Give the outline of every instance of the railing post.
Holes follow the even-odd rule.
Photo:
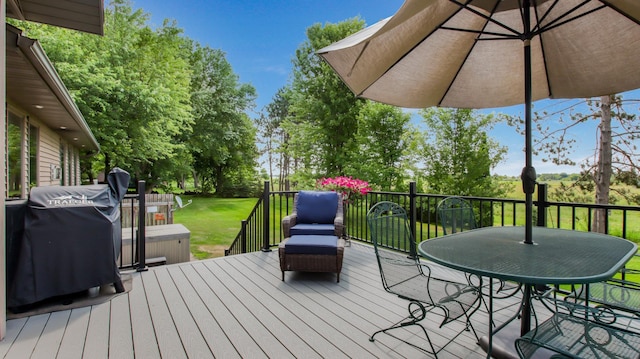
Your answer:
[[[547,223],[546,214],[546,208],[549,206],[547,200],[548,185],[544,183],[539,183],[537,187],[538,192],[537,205],[538,210],[537,211],[537,226],[546,227]]]
[[[139,272],[147,270],[146,263],[146,255],[145,251],[146,247],[146,233],[145,229],[146,225],[145,221],[146,215],[145,181],[138,181],[138,202],[139,206],[138,217],[138,238],[137,242],[138,248],[138,264],[137,271]]]
[[[410,228],[413,240],[415,242],[417,237],[416,235],[417,213],[416,203],[417,193],[417,185],[415,181],[411,181],[409,189],[409,196],[410,212],[409,214]],[[410,244],[411,251],[415,252],[416,244]],[[410,253],[410,256],[417,257],[417,251],[416,253]]]
[[[269,227],[270,221],[270,185],[269,181],[265,181],[264,183],[263,198],[262,203],[263,201],[263,243],[262,252],[271,252],[270,245],[270,225]]]
[[[241,230],[240,234],[241,242],[241,253],[247,253],[247,235],[246,230],[248,221],[246,220],[242,220],[241,223]]]

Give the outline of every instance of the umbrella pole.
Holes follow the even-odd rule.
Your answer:
[[[533,192],[535,191],[536,177],[536,173],[532,163],[532,134],[531,103],[532,99],[531,94],[531,73],[530,40],[525,40],[524,53],[525,51],[525,142],[525,166],[522,171],[521,178],[525,195],[525,207],[526,211],[525,228],[525,244],[533,244],[532,234],[533,214]]]
[[[521,177],[525,194],[526,220],[524,245],[533,245],[532,233],[533,219],[533,194],[535,187],[536,174],[532,164],[532,120],[531,116],[532,104],[532,82],[530,30],[530,0],[523,0],[523,6],[524,32],[525,36],[524,41],[524,70],[525,102],[525,167],[522,172]],[[531,285],[525,283],[524,288],[521,322],[521,335],[525,335],[530,330],[531,324]]]
[[[526,218],[525,227],[525,244],[533,244],[532,234],[533,212],[533,193],[535,189],[536,172],[532,165],[532,116],[531,112],[532,108],[532,87],[530,33],[530,17],[529,0],[525,0],[523,5],[524,15],[524,63],[525,109],[525,166],[522,171],[521,178],[525,195]]]

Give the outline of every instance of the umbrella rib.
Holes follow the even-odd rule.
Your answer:
[[[370,41],[368,41],[364,44],[363,48],[358,55],[353,64],[347,75],[348,76],[350,77],[355,67],[358,63],[361,57],[366,50],[370,43]]]
[[[540,26],[540,23],[537,24],[538,30],[531,33],[533,36],[537,35],[560,26],[570,22],[581,18],[595,12],[607,7],[607,5],[602,5],[586,12],[567,18],[570,14],[574,13],[591,1],[585,0],[584,2],[574,7],[557,18],[552,20],[545,26]],[[548,12],[542,17],[541,22],[548,14]]]
[[[552,88],[550,81],[549,74],[549,68],[547,65],[547,57],[545,53],[545,46],[543,37],[539,35],[540,49],[542,56],[542,61],[545,73],[545,78],[548,92],[550,97],[553,97],[553,93]],[[542,17],[539,17],[538,9],[537,7],[533,10],[536,18],[536,24],[535,28],[539,31],[539,25],[547,16],[559,1],[560,0],[556,0],[553,4]]]
[[[553,4],[550,6],[542,17],[538,17],[538,9],[539,8],[535,7],[535,12],[536,16],[538,19],[535,27],[534,28],[533,32],[537,32],[540,27],[540,23],[544,21],[551,12],[559,2],[561,0],[555,0]]]
[[[448,0],[456,5],[458,5],[461,9],[465,9],[470,12],[478,16],[483,18],[488,21],[493,23],[496,25],[501,27],[510,32],[517,35],[522,35],[518,31],[510,27],[491,18],[495,11],[498,5],[497,1],[489,16],[486,15],[470,7],[468,3],[462,3],[457,0]],[[486,23],[485,26],[486,28]]]
[[[419,41],[408,51],[406,51],[404,55],[397,59],[394,63],[387,67],[387,68],[380,77],[384,76],[384,74],[388,73],[392,68],[400,62],[412,51],[416,48],[428,38],[438,29],[441,28],[441,25],[435,27],[433,31],[426,35]],[[362,97],[365,92],[373,85],[373,81],[366,86],[366,87],[356,94],[357,97]],[[440,24],[444,24],[452,18],[463,9],[462,8],[453,13]],[[358,60],[364,51],[364,48],[360,54],[359,53]],[[350,73],[355,67],[355,63],[351,68]],[[359,61],[357,60],[354,62],[356,63]],[[449,0],[452,1],[456,0]]]
[[[444,92],[442,97],[438,100],[438,105],[440,105],[450,90],[458,76],[463,66],[459,66],[453,79],[449,83],[446,90]],[[480,39],[481,32],[474,31],[470,30],[458,29],[452,29],[450,30],[466,31],[475,32],[479,35],[476,36],[476,40],[467,53],[464,60],[462,63],[463,65],[467,60],[477,43]],[[487,17],[480,14],[486,20],[483,26],[483,31],[491,20],[492,19]],[[499,39],[511,39],[505,34],[499,34],[498,32]],[[492,14],[496,11],[497,3],[492,10]],[[513,38],[517,38],[515,35]],[[456,1],[452,0],[450,1]]]
[[[480,35],[491,35],[496,37],[482,38],[477,38],[478,41],[485,40],[501,40],[503,39],[508,40],[517,39],[521,39],[521,34],[515,34],[513,35],[494,32],[488,32],[480,30],[465,29],[461,28],[457,28],[442,26],[441,29],[455,31],[473,33]]]

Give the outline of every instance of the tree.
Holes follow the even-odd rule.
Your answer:
[[[293,64],[293,72],[291,104],[289,111],[290,115],[282,125],[290,137],[287,149],[290,156],[301,165],[295,169],[301,180],[308,180],[320,176],[347,175],[345,166],[353,160],[352,154],[358,150],[355,135],[357,131],[357,117],[364,100],[356,98],[330,67],[315,54],[317,50],[360,30],[364,27],[364,21],[355,18],[336,24],[315,24],[307,29],[307,40],[297,49]]]
[[[178,141],[179,134],[191,131],[191,120],[189,100],[190,71],[185,50],[187,42],[180,36],[182,31],[169,21],[154,31],[146,25],[149,16],[140,10],[133,11],[128,0],[112,0],[105,12],[105,33],[103,37],[41,25],[25,23],[31,35],[39,39],[100,144],[105,162],[105,171],[116,165],[130,172],[134,179],[146,180],[148,190],[166,180],[172,179],[171,172],[172,164],[189,161],[183,157],[183,144]]]
[[[256,130],[246,112],[252,108],[256,90],[251,85],[238,83],[238,78],[222,51],[195,45],[191,57],[192,78],[191,83],[191,101],[194,119],[193,133],[188,139],[189,148],[194,159],[194,170],[204,193],[210,193],[215,190],[218,195],[225,196],[236,195],[236,190],[245,195],[254,194],[258,152],[255,144]]]
[[[285,187],[289,182],[284,180],[289,177],[291,158],[288,150],[289,134],[283,130],[281,125],[289,115],[289,111],[290,103],[289,99],[290,95],[290,88],[284,87],[277,91],[271,103],[266,106],[266,114],[262,113],[256,122],[260,130],[260,137],[264,146],[264,151],[267,155],[267,162],[269,170],[269,177],[271,180],[272,191],[274,184],[273,178],[274,174],[274,166],[279,169],[278,187],[280,191],[290,189]]]
[[[403,160],[407,159],[406,149],[411,147],[408,143],[410,139],[410,134],[407,130],[410,119],[410,115],[402,112],[401,108],[369,101],[362,106],[358,115],[358,125],[356,138],[359,150],[352,154],[353,159],[349,164],[350,172],[355,173],[359,178],[364,178],[369,182],[377,185],[384,189],[388,189],[401,187],[404,177]]]
[[[430,191],[435,193],[468,196],[500,197],[506,193],[506,187],[490,175],[490,170],[498,165],[502,161],[506,151],[506,147],[501,146],[487,135],[487,131],[495,121],[494,115],[477,115],[473,110],[462,109],[430,108],[420,111],[428,128],[426,134],[422,152],[428,184]]]
[[[638,158],[637,141],[640,135],[640,124],[637,120],[637,116],[626,110],[631,105],[637,103],[637,100],[624,100],[620,95],[603,96],[598,99],[589,99],[556,113],[535,113],[534,122],[541,135],[535,143],[536,149],[546,154],[546,160],[558,165],[573,165],[577,164],[571,158],[576,141],[571,135],[582,125],[590,121],[597,121],[598,141],[592,158],[587,158],[580,164],[581,170],[579,178],[570,185],[563,185],[553,193],[557,200],[588,202],[595,201],[596,204],[616,203],[620,196],[630,203],[640,203],[640,197],[623,186],[615,186],[624,184],[636,187],[640,186],[640,165]],[[593,231],[604,232],[606,211],[596,211],[592,228]],[[555,128],[542,124],[552,116],[557,117],[559,125]],[[583,103],[587,105],[588,110],[585,114],[574,109]],[[511,123],[517,123],[519,119],[511,119]]]
[[[148,191],[159,185],[168,189],[173,179],[183,186],[185,179],[193,170],[195,183],[201,177],[206,190],[230,195],[231,191],[242,188],[246,194],[254,188],[256,165],[255,129],[246,112],[254,106],[255,90],[252,86],[238,83],[238,79],[221,51],[203,47],[182,36],[182,31],[171,21],[165,20],[162,26],[154,30],[147,25],[148,15],[141,10],[133,11],[129,0],[112,0],[105,12],[105,36],[101,37],[41,25],[25,23],[42,43],[86,119],[101,146],[101,155],[97,156],[103,163],[86,170],[93,172],[97,166],[107,172],[111,166],[118,166],[130,172],[136,180],[146,180]]]

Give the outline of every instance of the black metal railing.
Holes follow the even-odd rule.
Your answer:
[[[269,235],[269,228],[276,228],[275,222],[276,218],[270,218],[270,208],[269,203],[276,203],[270,200],[276,193],[269,190],[269,182],[265,182],[263,194],[250,213],[247,220],[242,220],[240,231],[232,243],[229,249],[225,249],[225,256],[230,255],[258,251],[258,250],[269,251],[271,247],[276,245],[280,242],[275,242],[275,237]]]
[[[438,195],[417,193],[416,184],[411,182],[409,192],[371,192],[361,200],[346,205],[345,212],[346,237],[350,239],[366,242],[371,242],[366,222],[366,213],[373,204],[382,201],[392,201],[405,207],[417,242],[443,235],[437,212],[437,204],[449,195]],[[537,187],[537,198],[534,202],[534,221],[535,225],[586,231],[590,231],[595,211],[607,211],[605,218],[605,232],[623,238],[640,242],[640,227],[631,229],[629,217],[631,213],[640,214],[640,207],[634,206],[604,205],[555,202],[547,201],[547,185],[540,183]],[[263,194],[254,208],[247,220],[243,221],[241,230],[229,249],[225,251],[225,255],[244,253],[261,250],[266,251],[280,243],[283,239],[280,223],[282,218],[292,212],[295,191],[269,192],[269,182],[265,182]],[[462,196],[472,204],[479,227],[524,225],[525,211],[525,200]],[[409,244],[396,244],[393,249],[408,250]]]
[[[120,205],[120,209],[121,213],[126,213],[121,210],[124,203],[130,204],[131,211],[127,212],[130,217],[125,219],[121,215],[121,226],[122,230],[130,230],[131,245],[127,246],[121,245],[119,263],[119,269],[136,269],[136,271],[143,271],[147,270],[146,263],[146,235],[145,210],[140,211],[140,208],[146,208],[145,201],[145,181],[138,181],[137,193],[126,194]],[[122,222],[130,223],[132,227],[122,228]],[[128,253],[125,257],[125,249]],[[125,262],[124,258],[130,259]]]

